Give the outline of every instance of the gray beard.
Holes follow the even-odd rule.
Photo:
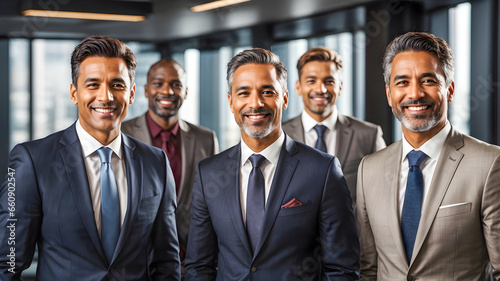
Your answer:
[[[269,135],[274,129],[272,125],[272,123],[269,123],[267,127],[259,131],[254,130],[249,127],[244,123],[243,123],[241,127],[244,132],[249,136],[253,138],[257,138],[258,139],[263,138]]]

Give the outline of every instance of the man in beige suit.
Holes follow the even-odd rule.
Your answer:
[[[363,157],[379,150],[386,146],[380,126],[349,116],[344,115],[337,111],[335,104],[341,93],[342,87],[341,73],[343,65],[341,57],[336,51],[323,47],[317,47],[309,50],[301,56],[297,64],[299,79],[296,83],[297,94],[303,98],[304,110],[302,114],[290,120],[283,123],[283,129],[291,138],[338,157],[354,204],[356,201],[356,182],[358,165]],[[316,131],[323,126],[323,132]],[[322,138],[317,137],[321,134]]]
[[[149,110],[143,115],[122,124],[122,131],[127,134],[143,142],[163,149],[167,153],[176,183],[177,191],[177,207],[176,214],[177,228],[181,250],[181,260],[184,256],[187,243],[190,217],[190,211],[193,183],[198,162],[207,157],[218,153],[218,142],[215,132],[186,122],[178,117],[180,107],[187,95],[187,78],[185,70],[175,61],[169,58],[164,58],[152,66],[148,73],[147,83],[145,87],[145,94],[149,101]],[[148,170],[152,167],[143,167]]]
[[[480,141],[459,132],[451,126],[447,119],[448,107],[454,96],[454,59],[450,48],[445,41],[430,34],[411,32],[395,38],[387,47],[383,63],[387,98],[394,114],[402,123],[403,139],[381,151],[364,158],[359,166],[357,193],[357,219],[361,245],[361,280],[440,280],[485,281],[500,278],[500,148]]]

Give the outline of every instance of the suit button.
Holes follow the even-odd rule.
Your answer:
[[[251,272],[256,272],[257,271],[257,267],[253,266],[251,269]]]

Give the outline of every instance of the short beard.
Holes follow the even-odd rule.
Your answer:
[[[396,112],[393,108],[393,113],[397,119],[401,122],[404,127],[413,132],[425,132],[431,129],[437,125],[442,116],[438,111],[432,111],[429,119],[425,122],[415,125],[411,122],[409,117],[404,113],[403,114],[405,106],[423,104],[433,106],[435,105],[432,102],[424,99],[418,99],[420,100],[406,102],[400,105],[400,111]],[[410,118],[414,119],[424,119],[428,117],[423,114],[415,115]]]
[[[240,126],[240,127],[249,137],[260,139],[265,137],[269,135],[275,128],[272,124],[272,120],[266,127],[260,130],[256,127],[262,124],[262,122],[256,122],[255,121],[254,126],[250,127],[244,121]],[[255,114],[271,114],[272,117],[273,112],[269,110],[261,109],[257,109],[259,110],[249,110],[241,113],[242,120],[244,120],[246,114],[252,113]]]

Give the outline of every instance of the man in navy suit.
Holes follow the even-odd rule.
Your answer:
[[[78,120],[68,128],[42,139],[19,144],[10,153],[8,174],[0,190],[0,256],[0,280],[20,280],[21,273],[30,265],[37,243],[39,254],[36,280],[180,280],[179,248],[175,223],[176,197],[174,179],[165,153],[161,150],[144,144],[125,135],[120,132],[121,123],[134,99],[135,89],[134,78],[137,62],[135,56],[123,42],[112,38],[93,36],[85,39],[74,49],[71,60],[72,72],[71,99],[78,107]]]
[[[286,69],[278,56],[264,49],[251,49],[239,53],[228,64],[227,78],[229,87],[228,100],[236,121],[240,128],[242,140],[239,144],[219,154],[206,159],[199,163],[193,190],[190,231],[186,261],[186,280],[259,280],[358,280],[359,264],[359,246],[349,192],[338,159],[293,140],[282,131],[281,124],[282,110],[287,108],[288,94],[286,83]]]

